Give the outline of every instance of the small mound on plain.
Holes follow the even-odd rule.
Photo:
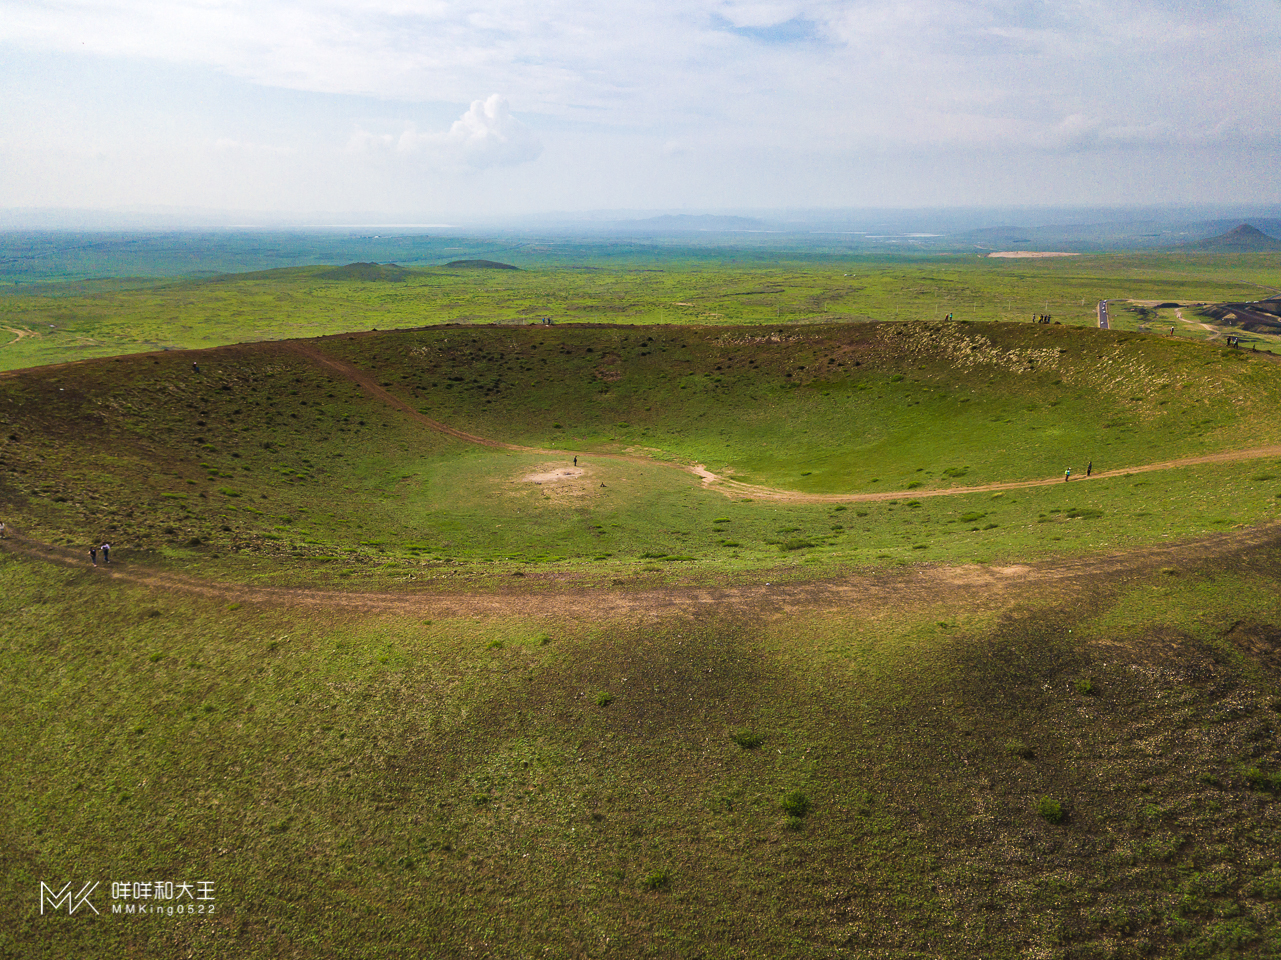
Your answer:
[[[484,259],[464,259],[448,262],[445,266],[451,268],[476,269],[503,270],[520,270],[516,266],[496,261]]]
[[[403,282],[408,271],[395,264],[381,264],[370,262],[357,262],[338,267],[320,274],[320,279],[328,280],[380,282]]]

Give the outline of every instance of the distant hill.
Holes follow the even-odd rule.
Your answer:
[[[516,270],[521,269],[516,266],[500,262],[484,259],[465,259],[448,262],[445,266],[452,268],[477,269]]]
[[[381,264],[370,262],[356,262],[327,271],[319,275],[321,279],[334,280],[348,280],[386,282],[403,282],[408,271],[395,264]]]
[[[1248,252],[1281,251],[1281,240],[1268,235],[1248,224],[1242,224],[1226,233],[1186,245],[1191,249],[1227,252]]]

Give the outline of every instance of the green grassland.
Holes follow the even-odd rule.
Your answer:
[[[869,492],[876,481],[893,489],[961,485],[1053,475],[1074,462],[1106,457],[1111,467],[1141,464],[1161,455],[1188,456],[1239,445],[1265,443],[1277,436],[1266,413],[1277,394],[1276,366],[1238,351],[1208,350],[1183,342],[1078,328],[1009,324],[819,324],[804,327],[676,329],[429,330],[382,337],[326,340],[321,348],[364,369],[377,369],[386,387],[434,418],[503,441],[563,449],[646,450],[734,471],[736,478],[815,493]]]
[[[493,573],[541,563],[581,575],[653,574],[714,577],[755,569],[807,567],[826,570],[892,560],[975,561],[1111,548],[1271,521],[1278,515],[1281,468],[1275,458],[1083,479],[1087,461],[1099,472],[1277,443],[1281,370],[1265,357],[1149,336],[1066,326],[955,323],[818,325],[770,329],[658,327],[436,328],[317,340],[321,354],[375,374],[392,395],[440,423],[518,448],[487,447],[442,434],[287,345],[231,347],[195,354],[164,353],[24,372],[1,381],[0,486],[11,521],[42,540],[69,545],[106,540],[155,564],[214,563],[233,577],[279,576],[281,562],[304,578],[348,577],[387,563],[402,576],[449,581],[440,571],[480,563]],[[803,495],[778,501],[743,488],[704,484],[680,466],[695,461],[736,480]],[[1071,465],[1077,481],[992,492],[982,484],[1060,477]],[[531,479],[569,466],[577,455],[582,475],[564,484]]]
[[[1009,599],[941,589],[928,599],[888,603],[877,588],[851,609],[793,614],[735,604],[641,621],[535,616],[433,619],[225,604],[0,555],[0,723],[3,727],[0,836],[4,914],[0,945],[9,956],[268,957],[492,956],[763,957],[1278,956],[1281,879],[1277,865],[1277,662],[1255,656],[1280,618],[1276,546],[1248,555],[1128,572],[1123,585],[1090,578]],[[112,916],[106,886],[96,901],[104,916],[40,916],[33,901],[40,880],[214,881],[218,913],[211,917]]]
[[[1146,465],[1278,445],[1281,368],[1272,357],[1197,340],[1091,327],[1095,301],[1127,279],[1137,299],[1231,299],[1267,276],[1262,260],[1140,257],[884,264],[899,274],[840,298],[836,268],[787,264],[767,291],[765,267],[468,274],[411,270],[403,282],[326,281],[311,270],[0,302],[7,328],[61,304],[66,330],[2,347],[0,424],[0,736],[0,956],[872,958],[1281,957],[1281,757],[1275,732],[1281,719],[1281,459],[1218,460],[1145,471]],[[981,322],[933,298],[951,276],[977,300],[1001,286],[1079,303],[1066,325]],[[214,882],[213,915],[113,916],[111,882]],[[39,914],[38,885],[99,880],[98,915]],[[341,332],[321,339],[161,351],[19,370],[33,363],[126,352],[131,347]],[[531,327],[526,319],[572,302],[583,322]],[[866,322],[905,300],[925,320]],[[85,549],[112,542],[112,567],[91,568]],[[166,310],[192,327],[164,341]],[[693,463],[727,479],[704,484]]]
[[[1046,312],[1066,324],[1095,324],[1097,300],[1115,297],[1157,301],[1209,301],[1255,299],[1277,289],[1276,255],[1169,254],[1101,255],[1042,260],[1005,260],[959,254],[891,258],[881,257],[749,259],[742,263],[712,261],[678,251],[644,260],[618,262],[597,251],[584,252],[583,262],[547,264],[552,252],[531,246],[511,260],[524,266],[519,272],[423,267],[389,273],[393,280],[358,279],[368,275],[319,265],[199,279],[83,282],[45,285],[34,295],[17,286],[0,304],[0,370],[132,352],[448,323],[527,324],[548,315],[557,321],[656,324],[788,324],[821,321],[955,319],[1018,321]]]

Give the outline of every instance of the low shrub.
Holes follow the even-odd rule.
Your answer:
[[[786,552],[795,551],[803,549],[813,548],[815,544],[809,540],[799,539],[790,539],[778,545],[781,552]]]
[[[1256,766],[1248,769],[1245,774],[1247,782],[1251,789],[1274,794],[1281,794],[1281,772],[1265,772]]]
[[[791,791],[784,796],[781,803],[783,809],[790,817],[803,818],[811,810],[811,803],[809,799],[802,791]]]
[[[670,884],[670,876],[667,870],[663,869],[659,869],[651,872],[643,879],[642,883],[645,889],[652,891],[656,891],[662,889],[666,889]]]
[[[745,728],[734,732],[730,736],[731,740],[744,749],[754,749],[760,746],[763,742],[763,737],[757,733],[749,729]]]
[[[1060,802],[1044,795],[1037,801],[1036,811],[1043,819],[1052,824],[1060,824],[1065,818],[1065,813]]]

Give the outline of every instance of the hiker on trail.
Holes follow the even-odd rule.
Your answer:
[[[1091,476],[1092,470],[1092,460],[1087,465],[1087,477]]]
[[[91,557],[92,564],[97,567],[97,548],[92,545],[89,549],[89,553]]]
[[[573,464],[576,468],[578,459],[576,455],[573,459]]]
[[[200,369],[197,362],[193,361],[192,368],[195,373],[199,373]]]
[[[1172,325],[1170,329],[1169,335],[1173,336],[1175,331],[1175,327]]]
[[[101,550],[103,555],[104,563],[109,564],[109,557],[110,545],[106,543],[101,546]]]
[[[1065,472],[1065,482],[1069,481],[1071,473],[1071,468],[1067,468]]]

